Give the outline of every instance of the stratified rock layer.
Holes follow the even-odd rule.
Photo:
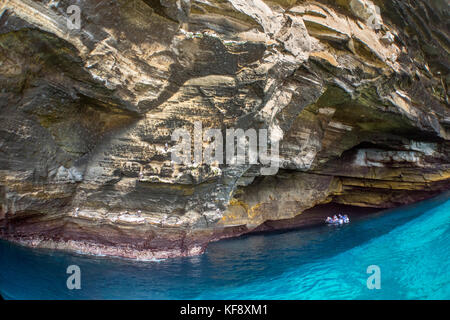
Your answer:
[[[0,2],[0,217],[1,237],[36,246],[76,250],[83,252],[145,259],[200,254],[210,241],[258,230],[277,220],[284,227],[300,219],[318,222],[307,213],[313,206],[331,203],[371,208],[389,208],[426,198],[450,188],[450,122],[448,94],[449,68],[449,10],[447,1],[394,0],[390,1],[346,0],[331,1],[259,0],[215,0],[53,1],[10,0]],[[272,176],[262,176],[259,165],[181,165],[170,162],[174,143],[170,138],[175,129],[184,128],[192,132],[196,121],[201,121],[203,129],[249,128],[266,129],[280,144],[280,170]],[[67,7],[74,4],[81,9],[80,29],[70,29]]]

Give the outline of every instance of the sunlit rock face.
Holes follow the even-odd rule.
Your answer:
[[[268,221],[298,218],[306,210],[320,204],[334,203],[374,208],[387,208],[424,199],[450,188],[450,120],[448,95],[449,53],[449,10],[447,1],[394,0],[390,1],[346,0],[331,1],[259,0],[217,0],[51,1],[12,0],[0,2],[0,228],[1,236],[30,245],[144,259],[200,254],[210,241],[249,232]],[[193,132],[195,122],[201,122],[203,129],[217,128],[265,129],[279,141],[280,171],[270,176],[262,176],[259,165],[196,164],[188,165],[171,163],[172,132],[180,127]],[[81,9],[80,29],[72,29],[67,22],[72,16],[67,10],[71,4]]]

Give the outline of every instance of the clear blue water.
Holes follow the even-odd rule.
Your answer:
[[[5,298],[20,299],[450,299],[450,193],[437,198],[406,207],[355,220],[351,224],[341,227],[324,226],[312,229],[249,236],[212,243],[205,254],[197,257],[173,259],[157,262],[140,262],[111,258],[86,256],[63,252],[25,248],[4,241],[0,241],[0,292]],[[68,290],[66,286],[66,267],[74,264],[81,268],[81,290]],[[381,290],[368,290],[366,283],[369,276],[366,272],[368,265],[379,265],[381,272]]]

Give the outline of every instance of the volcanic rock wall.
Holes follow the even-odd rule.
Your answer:
[[[0,6],[0,236],[29,245],[145,259],[197,254],[203,251],[209,241],[250,232],[267,221],[292,219],[318,204],[335,203],[374,208],[388,208],[424,199],[450,188],[450,119],[448,93],[449,71],[449,9],[447,1],[394,0],[388,1],[346,0],[327,1],[265,0],[50,0],[2,0]],[[267,129],[280,145],[280,170],[272,176],[262,176],[259,165],[196,164],[184,165],[171,162],[172,132],[181,127],[193,132],[195,122],[201,122],[204,129],[217,128]],[[70,27],[71,5],[76,5],[81,11],[80,28]]]

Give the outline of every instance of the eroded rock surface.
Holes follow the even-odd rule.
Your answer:
[[[0,2],[0,236],[30,245],[146,259],[199,254],[211,241],[252,231],[268,221],[294,219],[317,204],[334,203],[373,208],[388,208],[420,200],[450,189],[450,119],[448,93],[449,71],[449,10],[447,1],[394,0],[390,1],[347,0],[328,1],[262,0],[95,0],[10,0]],[[192,131],[198,120],[206,128],[266,129],[280,142],[280,171],[272,176],[262,176],[259,165],[180,165],[171,162],[172,132],[179,127]],[[81,29],[69,29],[67,7],[77,5],[81,10]]]

